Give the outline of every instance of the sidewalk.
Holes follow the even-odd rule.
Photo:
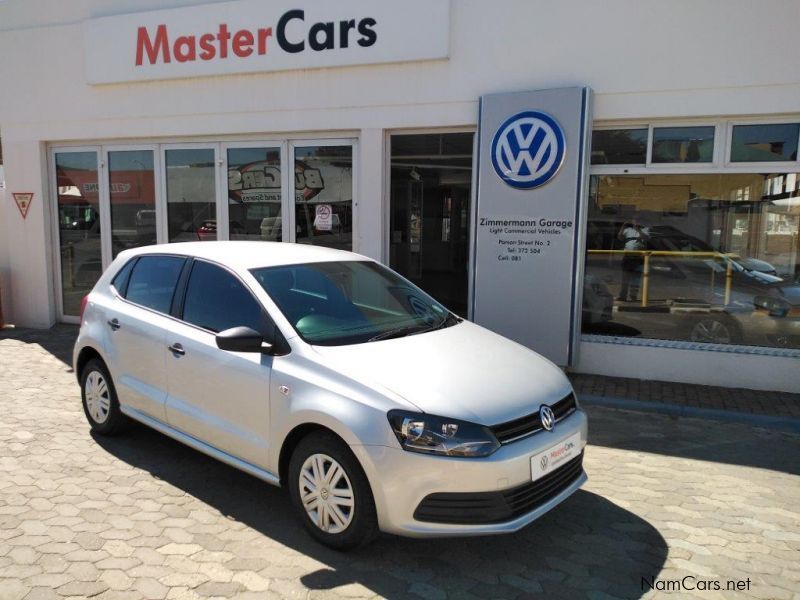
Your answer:
[[[604,376],[570,373],[568,375],[579,397],[601,398],[625,401],[631,408],[636,409],[635,404],[640,402],[645,410],[653,408],[652,404],[666,405],[700,410],[687,410],[698,414],[703,411],[725,411],[763,417],[771,417],[800,420],[800,394],[720,387]]]

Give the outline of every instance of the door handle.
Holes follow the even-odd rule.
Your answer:
[[[176,343],[168,347],[168,351],[169,350],[175,355],[181,356],[185,355],[185,351],[180,343]]]
[[[120,330],[121,326],[117,318],[115,318],[108,321],[107,322],[111,329],[115,331]]]

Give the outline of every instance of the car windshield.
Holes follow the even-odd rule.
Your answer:
[[[361,343],[411,335],[449,326],[460,321],[445,308],[415,286],[381,265],[368,261],[345,261],[312,263],[253,269],[251,272],[302,338],[310,344],[331,346]]]

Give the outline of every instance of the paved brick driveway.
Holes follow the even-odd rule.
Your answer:
[[[635,598],[643,596],[642,578],[656,577],[655,586],[670,586],[670,580],[694,576],[686,582],[751,580],[747,597],[800,599],[800,437],[753,429],[745,426],[591,408],[591,442],[585,464],[591,480],[586,488],[538,522],[516,535],[460,541],[418,541],[387,537],[349,556],[332,552],[310,541],[292,516],[284,493],[141,427],[121,439],[92,439],[80,408],[78,388],[65,362],[70,335],[40,333],[0,339],[0,599],[85,597],[114,598],[187,598],[206,597],[269,598],[384,597],[395,598]],[[731,597],[727,592],[693,592],[703,598]],[[670,593],[676,598],[692,594]]]

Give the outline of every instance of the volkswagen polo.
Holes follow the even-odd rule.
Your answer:
[[[82,303],[80,333],[74,351],[74,369],[81,386],[83,408],[93,431],[104,436],[120,433],[132,419],[274,485],[286,486],[300,519],[318,541],[345,550],[367,541],[380,531],[415,537],[494,534],[518,530],[562,502],[587,480],[582,464],[588,422],[562,370],[531,350],[456,316],[406,279],[372,260],[353,253],[303,245],[263,242],[195,242],[138,248],[121,252]]]

